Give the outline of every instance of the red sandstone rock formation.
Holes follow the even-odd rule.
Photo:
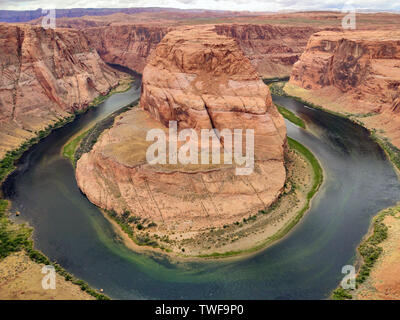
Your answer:
[[[285,136],[285,127],[273,104],[268,88],[260,81],[259,76],[233,39],[216,34],[211,27],[187,27],[170,32],[157,47],[144,71],[142,85],[141,106],[152,114],[154,118],[167,127],[169,121],[174,120],[178,121],[178,129],[191,128],[197,129],[208,128],[225,129],[243,129],[250,128],[256,130],[256,144],[260,153],[274,159],[283,159],[282,140]],[[274,146],[276,150],[272,151]]]
[[[215,26],[215,31],[219,34],[227,36],[236,39],[242,50],[249,59],[260,75],[264,78],[285,77],[290,75],[293,64],[297,61],[304,50],[310,36],[321,29],[311,27],[291,26],[275,26],[267,24],[263,25],[255,24],[221,24]]]
[[[26,139],[33,137],[36,133],[55,121],[85,107],[96,97],[100,94],[106,94],[112,87],[117,85],[119,73],[110,68],[101,60],[96,51],[90,48],[85,38],[79,31],[67,29],[47,30],[40,27],[24,25],[10,25],[0,24],[0,62],[1,66],[0,75],[0,157],[7,151],[16,148]]]
[[[308,27],[299,27],[245,24],[223,24],[215,26],[215,33],[236,39],[244,54],[248,57],[258,73],[264,78],[282,77],[289,76],[293,65],[304,50],[310,36],[320,29]],[[159,26],[140,24],[111,24],[113,25],[83,29],[91,45],[96,48],[100,55],[106,62],[120,64],[136,71],[142,73],[148,56],[165,35],[169,31],[178,27]]]
[[[156,222],[160,228],[181,231],[199,231],[232,223],[268,207],[277,199],[285,184],[284,150],[286,142],[286,130],[283,119],[272,103],[268,87],[264,85],[248,59],[244,56],[235,40],[216,34],[211,27],[184,27],[168,33],[154,51],[143,73],[141,107],[127,112],[116,119],[113,127],[103,133],[91,152],[84,154],[77,164],[76,175],[79,186],[92,202],[101,207],[121,214],[126,211],[133,215]],[[147,130],[157,128],[167,133],[170,119],[178,121],[178,131],[186,128],[203,129],[255,129],[256,162],[254,170],[250,175],[242,176],[236,175],[235,164],[195,164],[185,165],[181,164],[151,165],[146,161],[146,150],[151,143],[145,141]]]
[[[399,102],[400,70],[400,31],[378,31],[330,32],[319,32],[312,36],[300,60],[294,66],[289,85],[285,89],[290,93],[301,96],[305,99],[332,110],[347,113],[354,115],[369,128],[383,130],[382,135],[391,139],[393,144],[400,148],[400,123]],[[298,87],[305,89],[301,91]]]
[[[95,48],[104,61],[108,63],[117,64],[127,67],[142,74],[148,56],[161,40],[168,31],[167,27],[136,25],[125,24],[127,25],[116,25],[84,29],[83,31],[91,46]]]

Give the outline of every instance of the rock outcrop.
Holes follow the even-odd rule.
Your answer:
[[[277,26],[266,24],[220,24],[215,26],[215,30],[218,34],[227,36],[236,39],[242,50],[249,59],[257,71],[263,78],[286,77],[290,75],[294,63],[297,62],[300,56],[303,52],[311,35],[321,29],[311,27],[293,26]]]
[[[75,111],[85,108],[96,97],[101,94],[105,94],[113,87],[117,85],[120,74],[105,64],[94,49],[90,48],[86,39],[79,31],[68,29],[46,30],[40,27],[24,25],[10,25],[0,24],[0,54],[1,58],[0,83],[0,157],[4,156],[5,152],[17,148],[24,140],[34,137],[36,133],[61,118],[68,116]]]
[[[221,24],[215,26],[215,33],[235,39],[245,55],[251,62],[258,73],[264,78],[285,77],[290,75],[292,67],[306,47],[307,41],[312,34],[320,30],[312,27],[300,27],[245,24]],[[106,62],[122,65],[138,72],[142,73],[148,57],[167,32],[177,28],[176,26],[159,26],[140,24],[115,24],[108,26],[82,29],[92,46],[97,49],[100,55]]]
[[[142,73],[146,63],[146,59],[168,31],[169,27],[140,25],[125,24],[82,29],[91,46],[96,49],[103,60],[108,63],[121,65],[137,72]]]
[[[286,129],[283,119],[273,104],[268,88],[263,83],[249,61],[241,51],[235,40],[216,34],[212,26],[179,28],[167,34],[151,55],[149,62],[144,71],[140,106],[116,118],[112,128],[103,132],[91,151],[83,155],[77,163],[76,174],[78,185],[93,203],[108,210],[113,210],[120,214],[127,213],[154,222],[162,229],[182,231],[198,231],[233,223],[270,206],[281,193],[285,182],[284,151],[286,143]],[[158,129],[169,135],[169,121],[177,121],[178,132],[191,127],[198,132],[203,129],[255,129],[255,167],[250,175],[236,175],[235,164],[149,164],[146,160],[146,152],[151,142],[146,142],[146,135],[149,129]],[[217,136],[217,143],[221,150],[221,160],[227,141]]]
[[[400,31],[373,31],[335,32],[318,32],[310,38],[306,50],[294,67],[289,84],[284,88],[288,93],[299,96],[306,100],[335,111],[344,113],[356,118],[370,129],[377,129],[385,137],[389,138],[395,146],[400,147],[400,116],[399,107],[400,65]]]
[[[141,106],[166,127],[171,120],[178,121],[178,130],[188,128],[201,129],[206,128],[225,129],[256,129],[256,150],[265,156],[278,160],[282,160],[282,139],[286,134],[284,125],[272,102],[268,88],[261,82],[257,73],[238,46],[235,40],[224,36],[218,35],[209,27],[188,27],[171,32],[157,47],[143,74]],[[273,152],[273,146],[278,147]]]

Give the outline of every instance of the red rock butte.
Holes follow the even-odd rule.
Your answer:
[[[286,143],[286,128],[283,119],[272,102],[268,87],[260,80],[259,76],[234,39],[216,33],[212,26],[181,27],[168,33],[152,53],[144,70],[140,108],[135,108],[116,118],[113,127],[103,132],[91,151],[83,155],[77,164],[76,175],[79,186],[92,202],[106,210],[114,210],[120,214],[128,210],[132,215],[148,219],[167,229],[183,231],[199,231],[239,221],[274,203],[283,190],[286,178],[284,155]],[[186,128],[201,129],[255,129],[255,167],[253,173],[243,176],[235,175],[235,164],[196,164],[184,165],[180,164],[150,165],[146,160],[146,151],[151,142],[145,141],[148,129],[158,128],[168,134],[168,125],[171,120],[178,121],[178,131]]]

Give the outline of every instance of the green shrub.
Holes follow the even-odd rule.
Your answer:
[[[113,125],[115,117],[129,110],[138,104],[138,99],[132,103],[114,112],[113,113],[97,123],[90,129],[88,131],[82,139],[76,149],[74,155],[74,166],[76,163],[84,153],[90,152],[96,142],[97,142],[98,138],[104,130],[109,129]]]
[[[304,129],[306,126],[303,120],[297,116],[291,111],[277,104],[275,104],[278,110],[282,115],[285,118],[296,125]]]
[[[18,252],[28,246],[30,242],[30,238],[32,231],[32,229],[25,226],[24,224],[20,225],[13,224],[6,216],[6,211],[9,205],[7,200],[0,199],[0,259],[2,259],[14,252]]]
[[[352,295],[349,292],[349,291],[342,288],[337,288],[339,289],[334,290],[332,296],[333,299],[336,300],[347,300],[352,299]]]
[[[0,199],[0,260],[6,257],[12,253],[24,250],[32,261],[41,264],[54,266],[56,271],[68,281],[72,281],[80,285],[81,289],[87,292],[87,293],[100,300],[109,299],[107,296],[100,294],[91,288],[83,281],[75,278],[59,265],[50,261],[45,255],[33,248],[33,242],[31,239],[32,229],[23,225],[18,225],[13,223],[7,218],[6,213],[9,206],[8,200]]]
[[[389,213],[392,213],[393,211],[389,209],[385,210],[374,219],[373,226],[373,234],[363,243],[359,246],[358,250],[363,259],[363,263],[358,273],[356,280],[357,283],[363,283],[367,278],[370,274],[370,272],[375,263],[381,254],[383,250],[378,244],[382,242],[387,238],[388,230],[387,226],[383,222],[384,217]]]

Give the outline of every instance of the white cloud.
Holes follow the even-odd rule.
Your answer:
[[[26,0],[22,1],[8,0],[0,0],[0,9],[19,10],[30,10],[40,8],[115,8],[138,7],[167,7],[187,9],[201,9],[232,10],[267,11],[290,10],[339,10],[344,7],[346,3],[350,3],[357,9],[383,10],[400,11],[400,4],[398,0],[385,0],[381,1],[373,0],[355,0],[351,1],[345,0],[246,0],[94,0],[90,1],[84,0],[53,0],[49,6],[49,0]]]

